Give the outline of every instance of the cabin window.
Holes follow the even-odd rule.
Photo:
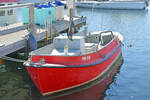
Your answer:
[[[40,5],[40,3],[35,3],[35,5]]]
[[[0,6],[5,6],[5,4],[0,4]]]
[[[13,15],[13,10],[12,9],[7,11],[8,15]]]
[[[0,10],[0,16],[5,16],[5,10]]]
[[[12,5],[12,3],[7,4],[10,5]]]

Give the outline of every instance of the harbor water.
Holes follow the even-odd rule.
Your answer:
[[[3,65],[0,65],[0,100],[150,100],[150,79],[149,81],[150,73],[150,44],[150,12],[146,10],[111,10],[89,9],[80,8],[76,9],[76,13],[81,16],[87,16],[87,24],[90,31],[109,30],[120,32],[123,35],[124,39],[123,45],[122,52],[123,61],[121,61],[122,65],[119,67],[119,65],[115,65],[117,69],[116,69],[102,81],[95,84],[90,87],[82,87],[83,89],[73,92],[71,91],[66,94],[63,93],[49,97],[42,97],[30,79],[28,75],[27,71],[22,64],[23,63],[19,63],[3,60]],[[64,83],[59,83],[62,84]]]

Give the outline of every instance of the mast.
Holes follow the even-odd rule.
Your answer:
[[[67,55],[68,55],[69,45],[69,39],[72,40],[72,37],[74,29],[73,24],[74,26],[73,21],[73,16],[75,16],[75,10],[74,12],[75,4],[74,6],[75,0],[67,0],[67,15],[69,18],[69,28],[67,33],[68,39],[66,41],[66,45],[64,47],[64,54]]]
[[[67,33],[68,39],[66,40],[66,44],[64,48],[64,54],[67,55],[68,55],[69,45],[69,40],[72,40],[72,36],[73,36],[75,30],[74,26],[72,13],[74,12],[72,12],[73,10],[71,7],[69,11],[70,15],[69,13],[70,17],[69,15],[69,28]]]

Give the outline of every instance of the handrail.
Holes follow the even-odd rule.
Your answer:
[[[113,40],[114,36],[112,31],[103,31],[101,32],[100,33],[100,37],[101,35],[101,34],[105,33],[109,33],[110,32],[111,33],[111,37]]]
[[[98,46],[100,45],[101,41],[101,34],[105,33],[109,33],[110,32],[111,33],[111,37],[113,40],[114,36],[112,31],[103,31],[101,33],[100,31],[99,38],[99,42],[97,46],[97,49],[95,50],[98,50]]]
[[[28,7],[29,7],[35,4],[31,3],[26,3],[24,4],[17,4],[9,5],[5,6],[7,5],[3,6],[0,6],[1,11],[3,9],[15,8]]]

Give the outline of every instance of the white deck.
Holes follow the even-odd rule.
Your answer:
[[[77,56],[86,54],[94,52],[96,52],[96,49],[98,44],[92,43],[85,43],[84,45],[85,49],[84,47],[84,52],[80,52],[82,51],[79,49],[75,49],[69,48],[68,53],[67,55],[64,53],[64,48],[58,49],[57,50],[53,44],[52,44],[45,46],[32,52],[32,55],[39,55],[40,57],[40,55],[44,56],[42,55],[46,56]]]
[[[80,56],[96,52],[109,45],[115,38],[115,37],[119,37],[117,38],[122,42],[123,40],[122,35],[120,33],[116,32],[107,31],[105,32],[101,32],[101,36],[100,33],[100,31],[96,32],[91,33],[91,35],[87,36],[82,35],[78,36],[74,36],[72,39],[72,41],[68,40],[70,41],[66,42],[68,39],[69,38],[65,35],[64,37],[64,35],[60,35],[60,36],[55,38],[53,42],[53,43],[43,47],[31,52],[31,55],[46,56]],[[68,44],[68,49],[68,53],[63,52],[67,49],[63,49],[67,46],[65,45]],[[96,40],[98,36],[100,36],[101,39],[100,40]],[[97,42],[98,41],[100,42]]]
[[[91,33],[90,38],[82,36],[75,36],[72,38],[72,42],[70,39],[69,41],[67,36],[60,36],[55,38],[53,42],[53,44],[51,44],[36,50],[32,52],[31,51],[31,55],[37,55],[41,56],[39,55],[46,56],[79,56],[92,53],[95,52],[97,52],[97,50],[101,50],[102,48],[106,46],[113,41],[114,37],[110,32],[105,32],[107,33],[101,34],[102,38],[101,41],[98,42],[94,40],[96,36],[95,33],[93,36]],[[67,43],[68,45],[67,49],[68,47],[67,53],[65,53],[65,48]],[[99,35],[99,32],[97,32],[97,35]],[[67,41],[68,39],[68,43]],[[103,43],[104,41],[104,45]],[[86,41],[88,42],[85,42]]]

